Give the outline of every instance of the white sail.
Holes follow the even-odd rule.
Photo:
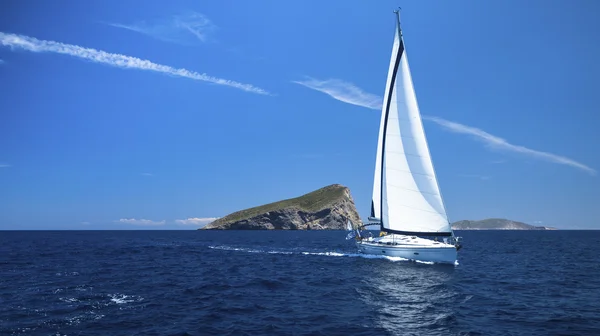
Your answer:
[[[381,221],[382,229],[400,232],[429,233],[452,233],[450,227],[431,159],[414,90],[405,48],[398,29],[395,34],[394,43],[382,113],[382,124],[380,130],[380,140],[377,158],[382,162],[376,170],[381,169],[380,182],[374,183],[374,192],[381,184]],[[373,196],[373,203],[378,199]]]
[[[399,11],[395,11],[398,21],[395,35],[384,97],[378,138],[370,221],[379,223],[381,230],[390,233],[374,237],[370,234],[362,234],[362,226],[348,233],[346,239],[355,239],[359,252],[364,254],[395,257],[430,262],[456,264],[457,251],[463,246],[455,236],[448,221],[427,143],[415,94],[399,22]],[[451,236],[441,241],[414,236]]]
[[[382,174],[381,170],[382,158],[382,148],[386,107],[388,99],[391,82],[393,80],[394,68],[395,62],[398,56],[398,49],[400,42],[397,32],[394,40],[388,73],[380,122],[375,165],[371,211],[371,217],[379,219],[381,218],[381,188]]]

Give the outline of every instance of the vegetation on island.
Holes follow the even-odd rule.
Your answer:
[[[347,203],[350,207],[349,211],[355,213],[356,211],[352,200],[348,188],[339,184],[333,184],[300,196],[250,208],[238,211],[216,220],[204,227],[204,229],[210,229],[227,226],[228,224],[254,220],[258,218],[262,217],[262,221],[266,221],[266,216],[274,213],[278,213],[282,216],[289,214],[290,212],[299,213],[316,214],[341,202]],[[306,219],[315,220],[314,216],[301,216]],[[326,216],[329,212],[325,211],[322,216]],[[357,213],[355,216],[350,217],[358,217]]]

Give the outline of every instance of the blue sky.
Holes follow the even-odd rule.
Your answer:
[[[381,104],[394,32],[396,1],[183,1],[157,2],[137,1],[6,1],[0,14],[0,229],[191,229],[236,210],[299,195],[332,183],[349,186],[362,218],[368,217]],[[600,228],[600,199],[599,108],[600,46],[598,42],[600,2],[593,0],[438,1],[403,2],[402,24],[416,92],[442,193],[451,220],[498,217],[563,228]]]

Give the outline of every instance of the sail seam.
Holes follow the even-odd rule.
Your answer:
[[[389,184],[388,182],[388,186],[391,186],[397,188],[414,192],[416,192],[428,194],[436,196],[440,196],[439,195],[438,193],[424,191],[420,190],[416,190],[399,186],[397,185]]]
[[[433,175],[425,173],[414,172],[401,169],[398,169],[390,167],[388,169],[400,172],[413,174],[425,176],[431,177],[435,177]]]
[[[407,205],[397,204],[394,206],[399,206],[408,208],[413,209],[419,211],[427,212],[431,213],[438,214],[438,212],[434,211],[427,210],[413,207]],[[387,201],[387,198],[386,199]]]
[[[399,154],[409,155],[412,156],[424,158],[430,158],[427,156],[423,156],[421,155],[408,153],[404,152],[388,151],[388,153]]]
[[[401,138],[408,139],[412,139],[416,140],[417,138],[412,136],[408,136],[404,135],[400,132],[391,132],[387,134],[395,135]]]
[[[419,118],[417,117],[407,118],[393,117],[389,118],[392,119],[393,119],[401,121],[409,121],[409,122],[414,120],[415,119]],[[400,102],[406,103],[406,101],[400,100]]]

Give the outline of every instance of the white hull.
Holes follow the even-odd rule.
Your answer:
[[[393,257],[399,257],[411,260],[439,263],[455,264],[457,257],[457,251],[456,246],[442,242],[435,242],[427,239],[415,238],[404,236],[396,236],[396,240],[390,237],[382,237],[371,239],[357,241],[357,246],[360,253],[375,255],[383,255]]]

